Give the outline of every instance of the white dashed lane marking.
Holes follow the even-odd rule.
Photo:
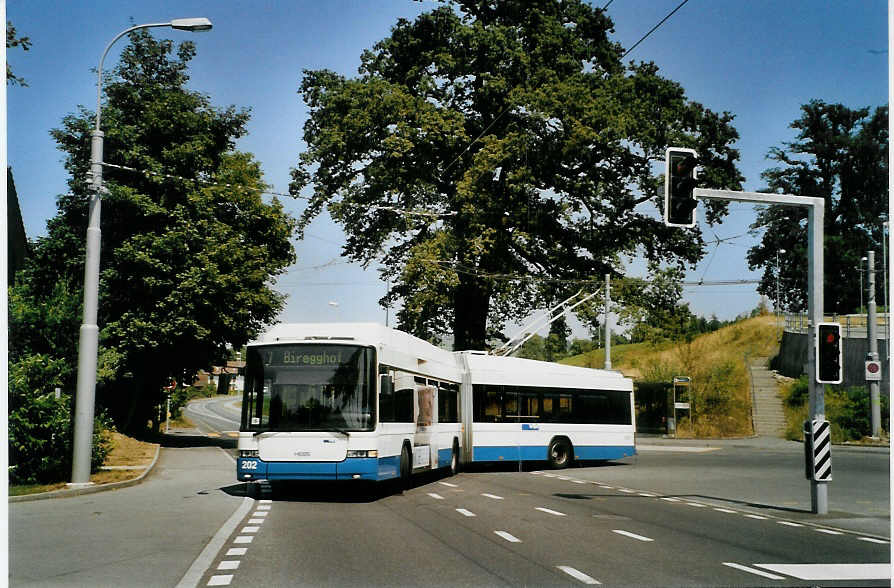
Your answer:
[[[463,508],[457,508],[456,511],[466,517],[476,517],[475,513]]]
[[[572,567],[568,566],[557,566],[558,569],[578,580],[585,584],[592,585],[597,585],[601,583],[588,575]]]
[[[541,507],[537,507],[534,509],[548,514],[550,514],[556,516],[562,516],[562,517],[566,516],[566,514],[547,508]]]
[[[428,497],[429,496],[437,500],[444,500],[444,497],[436,493],[428,493]]]
[[[230,548],[226,554],[227,557],[238,556],[242,556],[246,554],[248,548]]]
[[[623,530],[614,529],[613,532],[624,536],[644,542],[650,542],[654,541],[654,539]]]
[[[222,571],[225,570],[237,570],[240,564],[240,561],[234,560],[225,560],[220,562],[217,569]]]
[[[494,531],[494,533],[509,542],[516,543],[521,543],[522,541],[509,533],[505,531]]]
[[[866,537],[859,537],[858,540],[868,542],[880,544],[887,544],[890,542],[888,541],[874,538]]]
[[[482,493],[481,495],[485,497],[490,498],[496,500],[503,500],[503,497],[497,495],[486,493]]]
[[[454,488],[456,488],[459,487],[455,484],[450,483],[441,481],[439,484],[449,487]]]
[[[813,529],[817,532],[832,535],[840,535],[844,534],[843,532],[830,529],[817,528]]]
[[[233,576],[232,574],[228,575],[215,575],[210,578],[207,586],[228,586],[232,582]]]
[[[760,576],[766,578],[776,580],[784,580],[787,578],[752,568],[739,564],[731,562],[724,562],[723,565],[732,568],[743,571]]]

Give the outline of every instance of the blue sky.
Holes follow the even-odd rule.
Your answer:
[[[214,21],[213,31],[197,34],[154,28],[154,36],[195,41],[198,53],[192,62],[190,87],[209,95],[215,106],[251,107],[252,119],[238,149],[253,153],[263,166],[267,183],[286,193],[290,171],[303,147],[301,135],[307,112],[297,92],[301,69],[329,68],[346,75],[355,75],[361,52],[386,36],[398,17],[409,18],[435,7],[437,3],[406,0],[346,1],[129,0],[78,2],[39,0],[7,0],[7,18],[34,43],[30,51],[13,50],[7,55],[16,75],[26,79],[29,86],[8,88],[8,150],[28,237],[45,235],[45,222],[55,214],[55,196],[67,190],[61,155],[48,133],[80,105],[95,109],[95,68],[106,43],[131,23],[164,22],[173,18],[205,16]],[[855,108],[887,103],[887,3],[883,0],[691,0],[626,58],[657,63],[661,74],[682,84],[690,98],[714,110],[734,113],[746,191],[763,188],[759,173],[771,165],[765,158],[770,148],[795,138],[789,124],[799,116],[799,106],[814,98]],[[385,321],[385,311],[376,303],[386,290],[378,275],[338,258],[344,234],[326,218],[319,218],[308,230],[306,240],[295,244],[299,262],[279,281],[279,289],[290,296],[281,319],[289,321],[334,320]],[[680,0],[613,0],[607,11],[616,24],[613,38],[628,48],[679,4]],[[754,308],[760,301],[752,286],[687,286],[684,297],[695,313],[727,319]],[[748,271],[744,256],[755,239],[744,236],[722,244],[689,274],[689,281],[757,279],[757,273]],[[752,205],[730,204],[731,214],[722,225],[706,229],[706,240],[742,235],[755,217]],[[111,50],[105,68],[114,67],[124,39]],[[286,206],[296,217],[304,207],[302,200],[287,200]]]

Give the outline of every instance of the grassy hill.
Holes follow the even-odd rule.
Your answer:
[[[701,437],[718,436],[737,436],[751,434],[751,393],[747,365],[750,358],[771,357],[778,352],[778,331],[774,316],[763,316],[742,321],[725,327],[715,332],[700,336],[689,342],[667,342],[656,345],[646,343],[612,346],[612,367],[639,382],[672,382],[673,376],[689,376],[692,380],[691,394],[693,403],[693,420],[683,419],[678,425],[678,434]],[[565,359],[562,363],[587,367],[602,368],[604,364],[604,349],[599,349],[589,353]]]

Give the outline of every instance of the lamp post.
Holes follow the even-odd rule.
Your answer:
[[[100,129],[103,61],[113,44],[124,35],[139,29],[158,27],[165,27],[196,32],[210,30],[213,24],[206,18],[185,18],[163,23],[150,23],[133,26],[119,33],[106,47],[99,62],[97,77],[97,105],[94,129],[91,136],[91,164],[88,180],[90,191],[86,248],[83,321],[79,331],[78,368],[74,429],[72,475],[70,486],[85,486],[90,484],[89,479],[91,461],[99,327],[97,323],[100,249],[100,218],[103,187],[102,176],[103,154],[103,133]]]
[[[865,256],[861,258],[860,263],[858,269],[860,277],[860,305],[858,313],[863,313],[863,303],[863,271],[864,271],[863,267],[868,258]]]
[[[780,263],[779,256],[786,253],[786,249],[778,249],[776,253],[776,307],[777,323],[779,323],[780,312],[781,308],[780,293]]]

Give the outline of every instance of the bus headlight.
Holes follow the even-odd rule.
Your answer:
[[[255,449],[256,450],[239,450],[239,457],[244,458],[255,458],[259,457],[259,450]]]
[[[378,454],[377,450],[347,450],[346,458],[377,458]]]

